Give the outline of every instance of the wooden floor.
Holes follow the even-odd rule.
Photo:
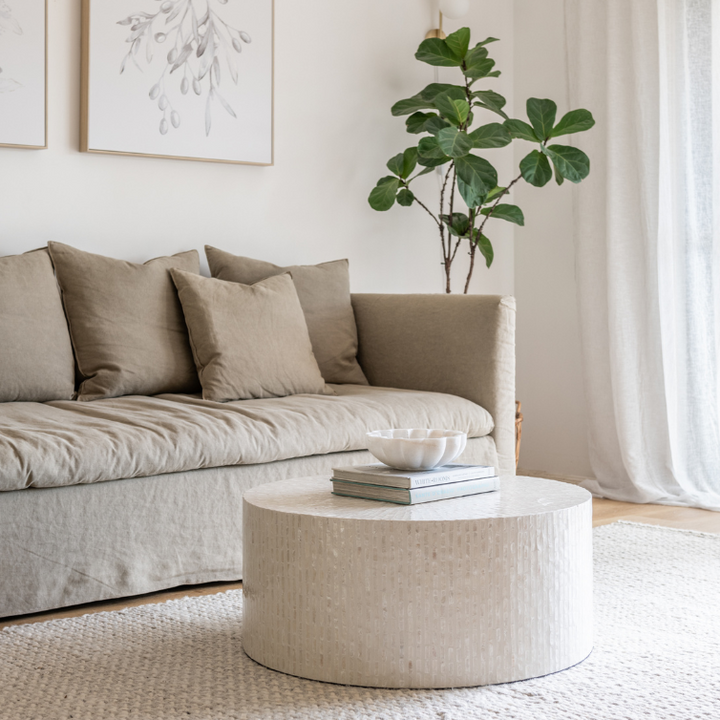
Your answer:
[[[688,508],[658,505],[641,505],[594,498],[593,503],[593,526],[605,525],[618,520],[624,520],[720,534],[720,513]],[[240,582],[234,583],[215,583],[198,586],[188,586],[131,598],[95,603],[21,617],[0,619],[0,629],[6,626],[40,622],[53,619],[72,617],[93,613],[162,602],[187,596],[199,596],[212,594],[242,587]]]

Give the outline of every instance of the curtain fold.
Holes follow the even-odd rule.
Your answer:
[[[575,191],[575,227],[578,292],[589,417],[589,453],[596,480],[585,485],[596,494],[618,500],[684,505],[720,510],[720,428],[718,424],[720,339],[720,243],[718,239],[718,158],[720,113],[718,31],[718,0],[610,0],[590,3],[566,0],[565,10],[571,106],[589,108],[598,125],[581,140],[591,160],[592,173]]]

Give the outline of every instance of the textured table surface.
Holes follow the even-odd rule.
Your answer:
[[[582,661],[592,649],[592,571],[591,496],[585,489],[547,479],[503,477],[500,491],[409,506],[332,495],[329,477],[291,479],[254,488],[244,495],[244,572],[245,618],[242,644],[247,654],[259,663],[288,674],[336,683],[381,687],[454,687],[508,682],[556,672]]]
[[[290,479],[257,487],[245,493],[245,500],[255,506],[277,512],[333,518],[385,520],[390,521],[425,521],[503,518],[531,516],[569,508],[590,500],[591,496],[588,491],[577,486],[541,478],[502,476],[499,491],[408,506],[370,500],[331,495],[332,484],[327,476]]]

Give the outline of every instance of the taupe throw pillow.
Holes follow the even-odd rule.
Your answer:
[[[267,279],[251,286],[207,278],[172,269],[172,276],[178,290],[190,336],[192,348],[205,399],[219,402],[242,399],[277,397],[303,393],[333,394],[324,382],[313,353],[304,316],[291,277],[286,274]]]
[[[67,325],[51,262],[46,249],[0,259],[0,402],[66,400],[72,399],[74,392],[75,364]]]
[[[155,258],[142,265],[84,252],[58,242],[50,242],[49,249],[61,290],[79,371],[83,379],[79,389],[78,400],[88,400],[134,394],[146,395],[199,392],[200,388],[181,307],[168,269],[175,267],[199,274],[199,256],[195,250],[168,257]]]
[[[280,267],[270,263],[237,256],[210,246],[204,246],[212,276],[219,279],[246,284],[252,284],[269,277],[287,272],[291,274],[306,320],[314,353],[325,382],[344,384],[369,384],[357,361],[358,340],[356,323],[351,303],[348,264],[348,260],[339,260],[316,265]]]

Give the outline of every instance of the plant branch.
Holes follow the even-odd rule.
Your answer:
[[[470,282],[473,273],[475,260],[475,256],[477,248],[477,244],[471,242],[470,259],[470,266],[466,280],[464,290],[464,294],[468,294]]]
[[[495,201],[490,208],[477,230],[477,239],[481,235],[485,225],[504,196],[509,193],[510,189],[523,177],[521,173],[500,193]],[[472,224],[471,224],[470,253],[470,264],[464,290],[464,294],[468,294],[471,279],[474,269],[475,261],[475,257],[477,249],[477,241],[473,243],[472,236]]]
[[[509,193],[511,187],[517,183],[522,177],[522,175],[518,175],[498,196],[486,215],[479,228],[477,232],[481,233],[487,221],[492,215],[503,196]]]
[[[457,182],[457,170],[453,162],[453,177],[450,189],[450,201],[449,214],[452,224],[453,220],[454,202],[456,182]]]
[[[414,201],[418,203],[432,218],[439,228],[441,228],[442,224],[440,220],[430,211],[428,207],[417,198],[417,196],[413,195]]]
[[[441,214],[444,206],[444,197],[447,184],[450,174],[454,167],[454,162],[452,162],[449,167],[444,179],[443,184],[441,190],[440,198],[440,202]]]

